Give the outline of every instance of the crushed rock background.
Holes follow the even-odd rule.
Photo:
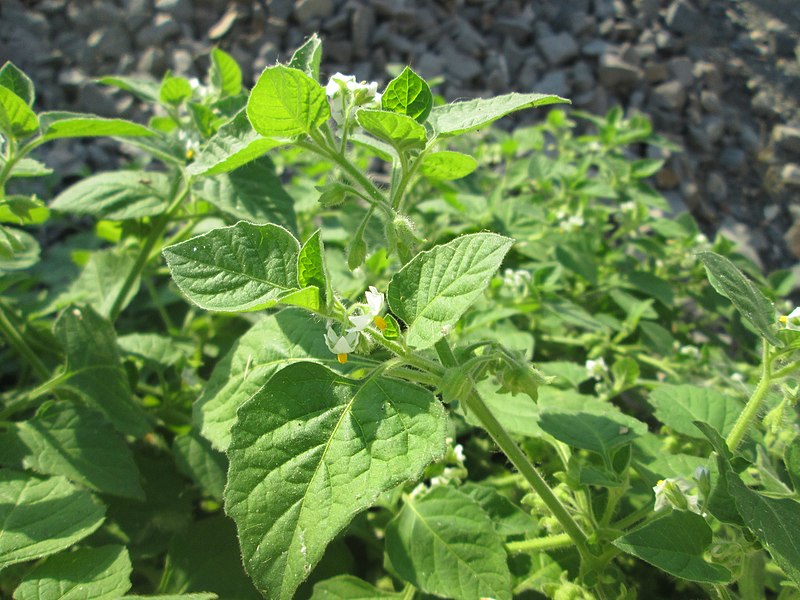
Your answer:
[[[721,231],[764,269],[797,268],[800,257],[800,2],[793,0],[262,0],[0,0],[0,63],[10,59],[30,75],[37,87],[37,110],[76,110],[143,121],[146,117],[132,96],[96,85],[93,79],[107,74],[136,74],[160,78],[167,69],[182,76],[204,78],[208,51],[216,45],[231,53],[242,65],[245,85],[250,86],[264,67],[286,58],[314,31],[324,39],[323,77],[341,71],[365,80],[388,81],[387,64],[409,64],[425,77],[445,76],[437,91],[450,101],[513,91],[555,93],[572,99],[573,107],[601,114],[615,104],[650,115],[656,131],[682,146],[681,153],[650,149],[649,156],[667,158],[667,166],[654,181],[676,210],[690,209],[709,235]],[[63,141],[43,147],[38,156],[65,177],[112,168],[121,158],[119,146],[111,141]]]

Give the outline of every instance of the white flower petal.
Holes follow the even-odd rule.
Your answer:
[[[382,308],[384,300],[384,294],[378,291],[374,286],[370,286],[368,291],[365,294],[366,300],[369,307],[371,317],[372,316],[377,316],[380,312]]]
[[[349,332],[357,332],[362,331],[372,322],[373,316],[369,314],[365,314],[363,315],[357,315],[349,317],[350,322],[353,324],[353,328],[348,329]]]

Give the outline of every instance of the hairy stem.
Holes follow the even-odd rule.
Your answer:
[[[521,541],[509,542],[504,545],[508,553],[530,553],[569,547],[574,543],[571,537],[567,534],[557,534],[549,536]]]
[[[726,440],[726,444],[731,451],[735,451],[743,439],[749,427],[757,415],[763,403],[772,381],[770,347],[766,340],[762,340],[763,345],[762,358],[762,371],[761,378],[751,397],[740,414],[729,435]]]

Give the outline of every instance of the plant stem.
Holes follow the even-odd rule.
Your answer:
[[[37,355],[28,344],[15,325],[8,317],[8,308],[4,303],[0,303],[0,331],[5,336],[9,343],[30,365],[34,371],[42,380],[46,380],[49,376],[49,370],[42,362]]]
[[[517,553],[536,552],[568,547],[573,545],[573,540],[569,535],[564,533],[533,539],[506,543],[505,548],[510,553]]]
[[[538,472],[535,467],[506,430],[493,414],[473,387],[472,391],[464,400],[465,408],[473,413],[495,442],[543,501],[574,543],[585,561],[594,564],[595,558],[589,550],[586,535]],[[435,343],[435,348],[443,365],[448,368],[459,365],[445,337]]]
[[[729,435],[726,440],[726,444],[731,451],[734,452],[743,439],[749,427],[761,408],[772,381],[771,367],[770,346],[765,340],[762,340],[763,345],[762,356],[762,373],[761,378],[751,397],[740,414]]]

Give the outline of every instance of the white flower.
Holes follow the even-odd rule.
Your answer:
[[[454,454],[458,461],[462,463],[465,461],[465,455],[463,450],[463,446],[460,444],[458,444],[453,447]]]
[[[597,379],[602,379],[603,374],[607,369],[607,365],[602,357],[596,360],[586,360],[585,367],[590,377]]]
[[[731,379],[739,383],[743,383],[745,382],[745,378],[743,374],[738,372],[734,372],[731,376]]]
[[[338,355],[345,355],[354,351],[358,342],[358,334],[355,332],[348,332],[341,336],[335,333],[332,327],[328,326],[325,336],[325,340],[328,347],[331,352]]]
[[[635,211],[636,207],[636,203],[633,201],[628,201],[621,204],[620,204],[619,208],[624,212],[631,212]]]
[[[778,318],[779,321],[786,329],[796,331],[800,331],[800,307],[797,307],[788,315],[783,316],[783,315]]]
[[[374,321],[382,331],[385,327],[385,322],[380,316],[384,300],[384,294],[378,291],[374,286],[370,286],[369,289],[365,294],[367,305],[367,312],[348,317],[353,326],[347,332],[361,332]]]
[[[698,496],[687,494],[694,486],[681,478],[666,478],[668,479],[658,481],[657,485],[653,487],[655,494],[655,498],[654,511],[658,512],[660,509],[671,507],[684,510],[688,510],[702,515]]]
[[[326,95],[330,98],[332,98],[340,93],[343,93],[349,89],[349,84],[355,84],[355,77],[351,75],[345,75],[337,71],[330,79],[326,87]]]
[[[562,231],[567,232],[575,231],[581,228],[585,223],[583,218],[579,215],[570,215],[566,220],[562,222],[560,227]]]
[[[700,354],[700,350],[696,346],[690,345],[686,345],[679,348],[679,354],[693,358],[699,358]]]
[[[331,104],[332,117],[340,125],[350,106],[358,106],[379,104],[382,96],[377,90],[378,82],[357,82],[353,75],[346,75],[337,72],[330,79],[325,89]]]

